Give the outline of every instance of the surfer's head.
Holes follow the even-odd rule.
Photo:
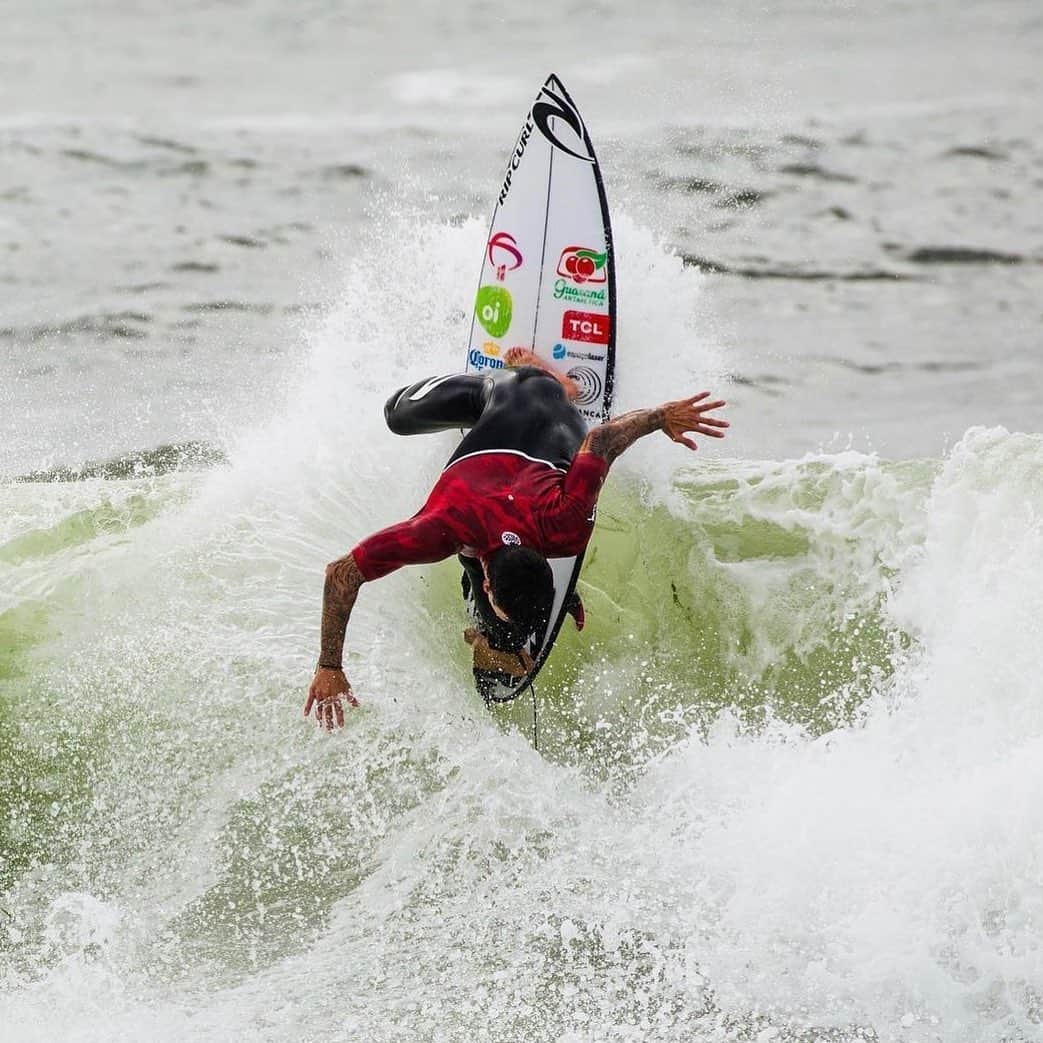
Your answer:
[[[486,576],[486,592],[495,611],[528,634],[536,633],[549,622],[554,594],[553,577],[548,561],[530,548],[515,545],[498,548],[484,560]]]

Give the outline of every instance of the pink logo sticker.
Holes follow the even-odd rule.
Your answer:
[[[506,273],[520,267],[523,262],[523,256],[518,247],[517,242],[513,235],[501,231],[492,236],[489,240],[487,246],[487,254],[489,262],[495,269],[497,281],[504,281]]]

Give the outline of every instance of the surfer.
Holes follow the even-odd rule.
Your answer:
[[[583,552],[593,532],[596,502],[610,466],[636,440],[658,430],[693,451],[698,447],[689,434],[723,438],[729,422],[711,414],[726,404],[710,398],[708,392],[625,414],[589,430],[573,402],[573,383],[526,349],[512,349],[506,356],[507,368],[492,373],[447,375],[416,383],[393,394],[384,408],[390,430],[406,435],[469,427],[420,511],[412,518],[375,533],[326,568],[321,627],[321,653],[303,711],[328,727],[344,725],[343,703],[358,705],[343,669],[342,656],[347,624],[362,584],[380,578],[406,564],[430,563],[459,553],[475,594],[480,591],[496,619],[515,625],[527,635],[548,624],[553,587],[548,557],[572,557]],[[466,636],[476,653],[476,665],[517,674],[531,669],[531,660],[502,661],[482,633],[470,630]]]

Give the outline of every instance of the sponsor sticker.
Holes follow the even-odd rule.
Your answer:
[[[526,150],[527,145],[535,127],[531,112],[520,134],[514,152],[511,157],[498,198],[498,202],[500,206],[504,204],[510,192],[512,175],[520,166]]]
[[[572,350],[562,343],[558,342],[552,347],[552,356],[555,360],[572,359],[600,363],[605,361],[606,356],[606,352]]]
[[[555,76],[551,76],[541,91],[531,110],[530,119],[552,146],[569,155],[586,162],[594,162],[591,145],[583,122],[578,112],[567,96],[563,86]]]
[[[494,286],[483,286],[478,289],[475,307],[476,316],[483,329],[492,337],[502,337],[507,331],[511,323],[513,303],[511,295],[506,288]]]
[[[598,344],[608,344],[610,324],[608,316],[583,311],[567,310],[563,315],[561,335],[563,339]]]
[[[598,252],[587,247],[572,245],[562,250],[556,269],[557,279],[554,284],[553,299],[587,308],[605,308],[607,304],[607,251]]]
[[[523,256],[517,244],[515,237],[509,233],[502,231],[492,236],[489,240],[487,246],[487,255],[489,263],[494,267],[497,280],[501,282],[505,280],[506,272],[517,270],[523,264]]]
[[[595,289],[577,286],[562,277],[555,281],[553,293],[554,299],[586,308],[607,308],[607,292],[605,288]]]
[[[606,352],[595,352],[589,351],[567,350],[567,358],[601,363],[605,361],[606,356]]]
[[[472,348],[469,353],[468,358],[469,365],[476,369],[497,369],[504,368],[504,362],[502,359],[485,355],[482,351],[476,348]]]
[[[603,383],[599,374],[589,366],[575,366],[567,372],[568,377],[574,381],[578,389],[578,395],[575,401],[578,406],[588,406],[600,399],[603,389]]]
[[[501,533],[501,541],[506,545],[521,545],[521,540],[518,534],[512,531],[505,531]]]
[[[565,248],[561,253],[557,267],[557,274],[578,284],[604,284],[607,280],[607,251],[601,253],[586,247],[573,245]]]

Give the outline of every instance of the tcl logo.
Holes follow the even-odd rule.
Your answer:
[[[571,340],[599,344],[609,344],[609,320],[608,316],[585,312],[569,310],[564,313],[562,327],[562,338]]]

